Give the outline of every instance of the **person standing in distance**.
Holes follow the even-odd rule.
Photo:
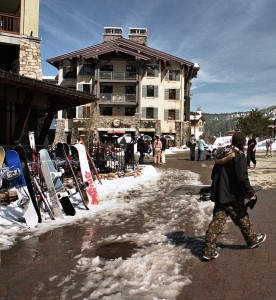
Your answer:
[[[153,161],[154,159],[154,164],[160,164],[161,155],[162,147],[162,141],[161,143],[159,135],[156,135],[156,138],[153,143],[154,154]]]
[[[139,164],[144,164],[145,151],[145,147],[144,134],[141,134],[137,141],[137,150],[140,154],[139,159]]]
[[[248,136],[247,149],[247,168],[250,169],[250,165],[251,161],[253,162],[254,166],[255,169],[256,165],[256,151],[257,143],[255,138],[254,138],[252,133],[249,133]]]
[[[165,135],[161,135],[161,136],[160,140],[162,144],[161,157],[161,161],[159,161],[163,164],[166,163],[165,151],[167,148],[167,141],[165,137],[163,136]]]
[[[215,164],[212,170],[211,179],[212,179],[211,192],[211,200],[214,202],[213,217],[206,232],[203,256],[203,259],[208,261],[219,257],[219,255],[216,249],[216,243],[218,236],[222,231],[226,223],[228,215],[230,216],[235,225],[239,227],[246,243],[250,248],[254,248],[266,240],[266,233],[260,233],[258,234],[253,230],[251,221],[247,212],[248,207],[253,208],[257,199],[254,190],[251,185],[248,176],[246,159],[244,153],[244,148],[246,141],[246,137],[244,133],[240,132],[235,132],[232,138],[232,145],[222,148],[216,152]],[[249,199],[248,204],[245,204],[245,198]]]
[[[198,159],[196,160],[201,161],[205,160],[204,159],[204,151],[205,147],[209,146],[205,143],[205,142],[202,135],[199,136],[198,145]]]
[[[195,159],[195,155],[196,143],[196,139],[194,135],[195,134],[192,134],[189,141],[190,154],[190,158],[193,162]]]

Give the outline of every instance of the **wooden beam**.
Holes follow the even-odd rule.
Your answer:
[[[10,140],[10,144],[11,143],[15,141],[19,141],[21,144],[22,137],[26,127],[27,122],[29,119],[29,117],[33,102],[33,93],[29,92],[26,92],[23,104],[22,105],[19,105],[20,111],[20,113],[18,118],[16,121],[16,125],[13,134],[12,139]]]
[[[43,145],[47,136],[49,129],[51,125],[53,119],[57,111],[57,109],[55,106],[51,106],[48,111],[47,115],[42,126],[41,130],[37,139],[37,145]]]

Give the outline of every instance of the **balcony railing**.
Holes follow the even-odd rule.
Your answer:
[[[115,80],[136,80],[136,77],[137,73],[135,72],[123,72],[105,71],[100,71],[100,79]]]
[[[100,101],[111,103],[136,103],[136,95],[134,94],[121,94],[105,93],[101,93],[100,96]]]
[[[0,14],[0,31],[13,33],[15,34],[19,34],[20,32],[20,17],[12,15],[1,13]]]

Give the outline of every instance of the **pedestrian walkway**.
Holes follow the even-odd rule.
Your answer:
[[[249,173],[251,184],[260,184],[265,188],[258,193],[258,201],[254,209],[249,212],[255,231],[259,232],[263,231],[267,234],[267,238],[265,242],[255,249],[249,249],[245,244],[239,229],[230,220],[218,240],[218,250],[220,254],[218,259],[207,262],[203,262],[197,257],[189,262],[189,270],[182,270],[191,274],[191,284],[184,287],[177,299],[182,300],[197,299],[195,300],[221,299],[225,300],[248,299],[254,300],[261,299],[269,300],[276,299],[276,220],[275,216],[276,212],[276,157],[265,158],[265,153],[257,153],[257,169]],[[187,169],[200,174],[202,183],[207,184],[211,183],[210,176],[214,161],[210,161],[198,162],[189,160],[188,153],[185,152],[167,156],[166,165],[158,166],[161,168]]]

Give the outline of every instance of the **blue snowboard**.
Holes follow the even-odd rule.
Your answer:
[[[7,150],[6,152],[5,159],[6,161],[10,171],[19,170],[20,175],[12,179],[12,182],[14,187],[17,191],[19,199],[18,202],[23,211],[23,215],[25,219],[26,223],[29,227],[34,227],[38,224],[39,218],[37,212],[31,199],[31,197],[25,180],[23,171],[22,167],[18,153],[14,150]]]

